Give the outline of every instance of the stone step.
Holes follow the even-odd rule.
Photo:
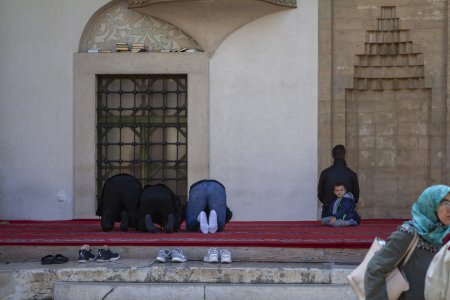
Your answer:
[[[105,283],[83,282],[56,282],[54,289],[54,300],[76,299],[91,300],[103,299],[114,300],[130,299],[187,300],[211,300],[228,299],[264,300],[281,299],[287,300],[291,299],[342,300],[356,299],[349,285],[340,284],[330,284],[326,285],[312,284],[291,284],[287,285],[281,284],[184,284],[132,283]]]
[[[270,247],[227,247],[232,253],[233,261],[239,262],[292,262],[325,263],[329,262],[340,263],[360,263],[368,249],[325,248],[292,248]],[[7,262],[11,263],[20,262],[33,262],[40,261],[41,257],[50,254],[54,255],[58,253],[67,257],[71,260],[77,260],[79,247],[71,246],[58,246],[0,246],[0,262]],[[113,251],[120,254],[122,259],[143,259],[152,260],[157,254],[162,247],[147,246],[110,246]],[[208,251],[208,247],[194,246],[196,247],[180,247],[189,260],[200,261]],[[92,245],[91,249],[95,250],[100,247]]]
[[[144,293],[151,292],[149,288],[154,288],[156,293],[163,293],[164,290],[175,291],[195,296],[200,291],[202,298],[190,298],[193,299],[220,299],[215,297],[226,295],[239,291],[243,295],[257,295],[253,298],[243,297],[247,299],[278,299],[277,293],[287,294],[287,298],[310,293],[321,297],[326,294],[330,296],[347,295],[341,299],[351,299],[351,290],[346,281],[346,275],[354,269],[355,265],[343,265],[332,263],[283,263],[233,262],[229,264],[213,264],[196,261],[188,261],[184,263],[158,263],[153,260],[125,259],[119,259],[118,261],[102,263],[95,262],[83,263],[72,261],[59,265],[42,265],[37,262],[0,264],[0,299],[41,299],[46,298],[67,299],[102,299],[102,297],[92,298],[79,294],[86,290],[92,290],[93,294],[99,293],[104,296],[110,291],[124,293]],[[76,297],[63,297],[72,290]],[[326,299],[320,298],[302,296],[301,299]],[[180,292],[178,286],[186,288],[186,292]],[[86,288],[80,288],[82,284],[86,284]],[[138,298],[133,296],[124,300]],[[233,294],[235,299],[242,299]],[[169,287],[177,286],[176,290]],[[266,295],[272,297],[260,298]]]

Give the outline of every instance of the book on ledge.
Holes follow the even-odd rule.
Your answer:
[[[129,51],[129,47],[127,43],[123,42],[117,42],[116,45],[116,51],[119,52],[127,52]]]
[[[133,53],[144,52],[145,50],[145,48],[144,43],[133,43],[131,46],[131,52]]]

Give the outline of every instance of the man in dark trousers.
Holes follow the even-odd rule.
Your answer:
[[[146,185],[143,190],[140,199],[138,212],[133,218],[132,222],[138,230],[155,233],[162,229],[164,232],[169,233],[179,230],[185,214],[184,211],[184,207],[180,200],[169,187],[161,183],[154,185]],[[155,225],[155,224],[161,225],[159,229]]]
[[[97,210],[96,215],[101,217],[101,226],[103,231],[108,231],[113,230],[115,222],[121,222],[120,227],[121,231],[127,231],[129,226],[131,216],[134,214],[138,206],[142,188],[140,183],[134,176],[127,174],[118,174],[107,179],[103,186],[102,193]]]
[[[346,154],[346,150],[344,146],[339,144],[332,149],[332,156],[334,160],[333,165],[323,170],[320,175],[318,185],[318,198],[322,205],[322,211],[321,218],[326,217],[329,210],[329,207],[335,196],[333,194],[333,188],[336,183],[339,182],[345,185],[347,189],[347,191],[352,193],[356,203],[358,203],[359,197],[359,185],[357,175],[354,171],[348,168],[345,160]]]

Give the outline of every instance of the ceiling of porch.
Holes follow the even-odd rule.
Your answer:
[[[128,0],[128,7],[138,12],[162,19],[176,26],[194,38],[202,48],[211,57],[222,42],[232,33],[244,25],[265,15],[290,9],[297,7],[297,0]]]

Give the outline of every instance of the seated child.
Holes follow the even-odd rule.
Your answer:
[[[334,194],[337,198],[331,203],[330,208],[326,217],[322,218],[322,224],[332,226],[354,226],[359,224],[361,219],[359,215],[355,210],[356,204],[354,199],[352,193],[348,192],[344,184],[340,183],[336,183],[333,190]]]

